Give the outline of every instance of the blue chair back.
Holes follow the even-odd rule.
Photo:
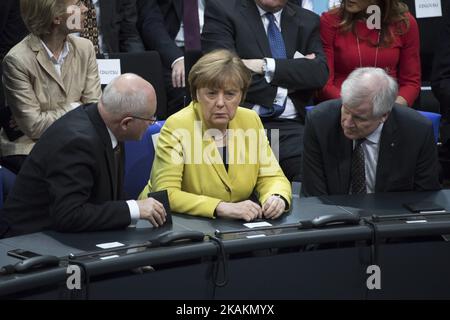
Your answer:
[[[418,112],[429,119],[432,123],[434,136],[435,137],[435,141],[437,144],[439,137],[439,130],[440,124],[441,114],[431,112],[421,111],[418,110]]]
[[[14,184],[16,177],[14,173],[7,169],[1,166],[0,167],[0,208],[2,208],[8,194],[11,190]]]
[[[308,112],[312,110],[315,106],[313,105],[311,106],[305,106],[306,113],[307,112]]]
[[[3,197],[3,167],[0,166],[0,208],[4,207],[3,206],[3,200],[4,202]]]
[[[124,190],[127,196],[133,199],[136,199],[147,183],[149,179],[154,157],[155,149],[153,138],[158,135],[165,121],[157,121],[156,123],[149,127],[143,137],[140,141],[129,141],[125,142],[125,167],[124,186]]]

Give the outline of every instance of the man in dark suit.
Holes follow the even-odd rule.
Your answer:
[[[228,1],[208,0],[205,9],[205,22],[202,34],[202,48],[206,51],[223,48],[235,51],[253,73],[251,86],[248,91],[244,105],[259,113],[266,129],[279,129],[279,159],[281,167],[289,180],[300,180],[301,160],[305,106],[311,103],[311,98],[314,90],[322,87],[327,82],[328,70],[319,33],[319,17],[312,12],[284,0],[232,0]],[[278,55],[280,47],[274,47],[274,39],[278,38],[278,45],[282,41],[282,54]],[[275,139],[271,138],[272,149],[277,149]],[[269,136],[273,135],[273,130]]]
[[[99,34],[102,39],[100,46],[100,53],[129,52],[137,52],[144,51],[145,49],[136,27],[137,17],[136,4],[136,0],[91,0],[94,5],[96,10],[97,16],[101,18],[97,23],[99,27]],[[85,2],[90,0],[84,0]]]
[[[163,224],[166,215],[163,205],[152,198],[140,201],[131,200],[127,201],[122,200],[123,157],[120,151],[123,147],[123,140],[140,140],[149,125],[156,120],[152,117],[156,110],[156,97],[153,87],[143,79],[133,74],[125,74],[113,80],[106,88],[99,103],[81,106],[63,116],[52,125],[37,142],[18,175],[14,186],[5,204],[1,217],[9,227],[9,231],[4,232],[3,237],[7,237],[51,229],[66,232],[77,232],[125,228],[138,219],[146,219],[156,227]]]
[[[178,111],[190,102],[189,92],[186,88],[187,83],[186,79],[192,65],[197,61],[201,54],[200,48],[196,49],[192,49],[185,46],[184,35],[185,28],[183,22],[184,13],[183,6],[184,0],[137,0],[138,16],[138,28],[144,43],[146,49],[159,51],[165,72],[165,81],[168,100],[168,114],[170,115]],[[193,0],[197,2],[198,20],[200,32],[202,26],[204,6],[205,0]]]
[[[439,165],[432,127],[430,121],[412,109],[397,105],[394,105],[398,89],[397,83],[380,68],[360,68],[352,72],[343,84],[341,92],[342,100],[325,101],[308,114],[305,131],[302,193],[307,196],[403,191],[420,191],[440,189],[438,174]]]
[[[28,31],[25,26],[22,20],[20,12],[20,0],[2,0],[0,3],[0,63],[6,54],[12,47],[23,39],[28,33]]]

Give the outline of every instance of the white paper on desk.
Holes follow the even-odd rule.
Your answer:
[[[106,260],[114,258],[118,258],[120,256],[118,255],[109,255],[111,256],[100,257],[101,260]]]
[[[263,234],[259,234],[257,235],[250,235],[245,237],[249,239],[256,238],[264,237],[267,235]]]
[[[410,224],[419,223],[425,223],[428,221],[424,219],[422,220],[406,220],[406,223]]]
[[[123,246],[125,245],[119,242],[109,242],[111,243],[107,243],[97,244],[96,246],[102,249],[109,249]]]
[[[264,227],[268,227],[273,226],[269,223],[264,221],[262,222],[261,222],[248,223],[242,224],[248,228]]]
[[[106,85],[119,75],[121,75],[121,70],[120,59],[97,59],[98,69],[101,85],[105,84]]]
[[[294,59],[305,58],[305,56],[301,53],[298,51],[297,50],[294,54],[294,58],[293,56]]]
[[[415,0],[416,18],[442,17],[442,11],[441,0]],[[446,0],[444,1],[448,1],[450,0]]]

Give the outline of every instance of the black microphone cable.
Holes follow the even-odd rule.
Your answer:
[[[228,282],[228,271],[227,258],[224,246],[222,240],[217,237],[212,235],[208,235],[209,239],[217,246],[217,260],[213,267],[212,275],[213,279],[214,288],[213,289],[213,299],[215,295],[215,291],[216,287],[225,287]],[[219,270],[222,265],[223,272],[222,277],[222,281],[218,281]]]

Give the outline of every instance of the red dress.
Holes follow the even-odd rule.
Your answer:
[[[338,14],[328,12],[321,15],[320,28],[321,37],[329,68],[329,80],[319,93],[319,101],[340,98],[341,85],[351,71],[359,67],[378,67],[383,68],[399,82],[399,95],[406,99],[410,107],[414,102],[420,91],[421,81],[419,32],[416,20],[408,12],[410,27],[406,33],[395,36],[392,44],[387,48],[379,46],[377,54],[377,47],[371,43],[377,43],[379,31],[367,29],[365,21],[357,21],[356,28],[359,39],[360,55],[358,51],[357,39],[352,32],[341,33],[337,28],[341,18]],[[370,43],[365,39],[370,39]]]

